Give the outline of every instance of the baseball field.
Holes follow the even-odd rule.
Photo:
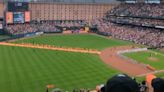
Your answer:
[[[93,88],[98,84],[104,83],[110,76],[117,73],[117,71],[109,67],[102,62],[101,61],[97,55],[86,54],[69,52],[55,51],[36,49],[24,48],[16,47],[0,46],[0,70],[1,74],[0,79],[0,91],[3,92],[45,92],[45,86],[49,84],[53,84],[57,87],[62,88],[66,90],[72,90],[72,88]]]
[[[93,49],[102,50],[109,47],[119,46],[131,44],[130,42],[118,40],[112,39],[108,39],[102,36],[91,34],[86,34],[70,35],[72,34],[68,35],[62,35],[58,34],[60,35],[48,35],[40,36],[29,39],[19,40],[14,43],[27,43],[42,44],[46,44],[58,46],[67,47],[85,48],[89,49]]]
[[[98,55],[90,54],[76,53],[70,52],[56,51],[37,49],[17,47],[4,46],[0,46],[0,69],[1,73],[0,80],[0,91],[3,92],[45,92],[46,85],[50,84],[54,84],[55,86],[59,88],[63,88],[65,90],[71,90],[74,88],[92,88],[94,89],[96,85],[104,83],[110,77],[117,73],[118,73],[118,71],[110,67],[109,67],[105,64],[99,59]],[[50,36],[41,36],[23,40],[16,41],[16,43],[23,42],[23,43],[28,42],[33,42],[39,44],[45,44],[61,46],[68,47],[77,47],[99,49],[99,50],[107,47],[114,46],[126,45],[130,43],[128,42],[127,42],[116,40],[107,39],[99,36],[91,35],[54,35]]]
[[[125,56],[127,56],[141,63],[148,64],[152,66],[158,70],[164,69],[164,54],[156,51],[150,50],[148,51],[139,52],[131,53],[126,53]]]
[[[23,47],[9,46],[0,45],[0,70],[1,74],[0,79],[0,92],[45,92],[47,84],[51,84],[55,85],[55,87],[70,91],[74,89],[87,88],[94,89],[96,85],[105,83],[107,79],[120,72],[120,71],[106,64],[100,59],[99,55],[93,54],[82,53],[74,52],[69,52],[49,50]],[[89,34],[81,34],[79,35],[45,35],[19,40],[12,42],[17,44],[24,43],[40,44],[56,46],[61,47],[67,47],[78,48],[93,49],[101,51],[106,48],[111,48],[117,46],[121,46],[130,45],[133,43],[129,42],[107,38],[101,36]],[[143,60],[142,58],[140,62],[151,64],[158,69],[163,69],[163,64],[162,60],[164,60],[162,52],[154,55],[159,57],[158,58],[159,61],[153,62],[145,61],[150,54],[150,53],[146,54],[143,52],[137,53],[127,54],[125,55],[129,57],[135,59],[136,56],[140,58],[142,53]],[[159,76],[163,76],[164,74],[159,74]]]

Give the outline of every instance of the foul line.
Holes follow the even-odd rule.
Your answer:
[[[138,75],[135,77],[143,77],[149,74],[153,74],[164,73],[164,70],[160,70],[156,71],[144,74]]]
[[[32,48],[42,49],[53,50],[61,51],[74,52],[86,53],[93,54],[100,54],[101,52],[97,50],[88,49],[78,48],[71,48],[59,47],[47,45],[32,44],[18,44],[12,43],[0,42],[0,45],[9,46],[21,47]]]
[[[164,56],[164,54],[162,54],[162,53],[150,50],[148,51],[151,52],[158,55],[158,54],[162,56]]]

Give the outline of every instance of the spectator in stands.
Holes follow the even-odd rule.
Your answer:
[[[61,30],[59,29],[57,28],[59,27],[69,27],[67,28],[75,27],[79,27],[79,30],[82,26],[83,28],[85,24],[88,24],[84,21],[73,21],[67,22],[61,21],[63,22],[53,21],[42,21],[38,22],[32,23],[18,24],[8,25],[6,29],[7,29],[8,33],[15,35],[22,34],[30,33],[39,31],[44,32],[57,32]]]
[[[147,92],[147,88],[146,81],[141,81],[143,82],[139,85],[140,91],[141,92]]]

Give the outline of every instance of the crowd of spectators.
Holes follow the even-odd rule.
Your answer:
[[[7,29],[7,32],[14,35],[23,34],[34,32],[37,32],[38,31],[37,26],[38,25],[30,24],[14,24],[12,25],[8,25],[6,29]]]
[[[35,32],[58,32],[62,30],[62,27],[66,27],[68,28],[73,27],[77,27],[81,28],[79,27],[84,27],[87,23],[83,21],[42,21],[36,22],[36,21],[34,22],[21,24],[17,24],[7,25],[7,27],[6,28],[8,33],[15,35],[30,33]]]
[[[108,18],[108,20],[116,22],[125,23],[136,25],[141,26],[146,26],[150,27],[163,26],[164,28],[164,20],[156,19],[151,19],[139,18],[125,17],[120,17],[110,16],[112,17]]]
[[[81,21],[76,20],[78,21],[68,21],[60,22],[56,22],[56,26],[57,25],[61,27],[85,27],[83,26],[87,25],[89,24],[85,21],[83,21],[79,20]]]
[[[131,16],[144,17],[148,17],[159,18],[163,18],[164,14],[164,5],[162,4],[150,4],[140,3],[137,3],[133,4],[122,4],[110,11],[107,12],[111,15],[124,16]]]
[[[26,34],[26,33],[41,32],[56,32],[60,30],[56,28],[53,24],[45,23],[26,23],[24,24],[16,24],[8,25],[6,29],[7,29],[7,32],[13,35]]]
[[[99,31],[100,32],[113,37],[119,39],[130,41],[132,41],[139,44],[147,45],[153,47],[164,47],[164,32],[160,30],[156,29],[149,28],[143,27],[138,27],[127,25],[122,25],[113,23],[109,21],[106,21],[102,19],[98,19],[100,20],[95,20],[94,23],[96,24]]]
[[[160,26],[164,27],[164,4],[150,4],[140,3],[136,3],[134,4],[121,4],[111,10],[107,12],[106,19],[111,21],[112,19],[112,21],[125,23],[141,26],[146,26],[153,27]]]
[[[124,40],[132,41],[139,44],[147,45],[153,47],[164,47],[164,30],[163,32],[164,26],[164,5],[162,4],[150,4],[137,3],[133,4],[121,4],[111,10],[106,13],[106,17],[99,19],[94,20],[92,24],[97,26],[99,33],[112,36],[112,37]]]

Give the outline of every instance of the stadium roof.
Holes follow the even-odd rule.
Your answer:
[[[0,0],[1,1],[10,1],[23,2],[56,2],[69,3],[115,3],[118,1],[114,0]]]

